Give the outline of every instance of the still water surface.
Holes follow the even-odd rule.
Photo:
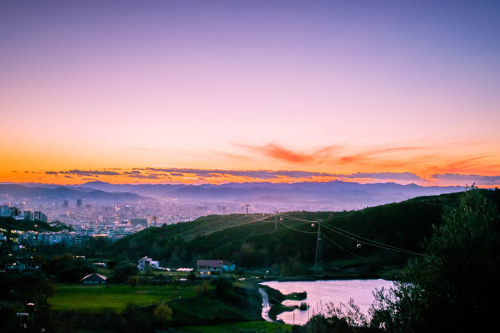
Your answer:
[[[285,305],[300,305],[301,301],[309,304],[309,309],[304,311],[296,310],[289,312],[285,312],[277,316],[278,320],[282,320],[288,324],[304,325],[311,316],[320,313],[326,314],[327,310],[327,304],[332,303],[337,306],[341,303],[347,304],[351,298],[364,314],[368,315],[368,310],[374,299],[372,292],[383,287],[387,289],[393,286],[393,282],[381,279],[371,280],[322,280],[318,281],[286,282],[270,281],[261,283],[279,291],[284,294],[307,291],[307,299],[300,301],[293,301],[287,300],[282,303]],[[267,314],[269,307],[266,296],[263,300],[263,319],[270,320]]]

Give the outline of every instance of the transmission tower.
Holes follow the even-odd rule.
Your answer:
[[[315,272],[318,276],[318,274],[324,275],[323,262],[322,254],[321,237],[321,224],[322,220],[318,218],[317,223],[318,223],[317,242],[316,246],[315,265]]]

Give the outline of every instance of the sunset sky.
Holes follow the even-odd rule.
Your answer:
[[[285,182],[342,180],[367,183],[392,181],[402,184],[500,186],[500,1],[206,1],[15,1],[0,1],[0,145],[1,149],[0,182],[28,182],[76,184],[97,180],[119,183],[214,183],[260,181]]]

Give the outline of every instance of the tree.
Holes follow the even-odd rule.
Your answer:
[[[446,209],[442,217],[443,223],[435,232],[427,245],[427,251],[423,256],[409,265],[402,276],[402,281],[389,291],[379,291],[376,296],[376,302],[372,307],[373,325],[384,327],[390,331],[420,332],[445,331],[473,331],[475,326],[492,319],[496,313],[496,308],[490,306],[491,301],[500,298],[500,288],[498,284],[500,277],[500,244],[498,230],[499,222],[495,206],[489,203],[479,190],[473,186],[464,192],[458,206]]]
[[[134,287],[138,284],[139,280],[137,276],[130,276],[128,279],[127,284],[133,287]]]
[[[173,312],[171,308],[163,302],[158,304],[154,311],[154,317],[161,327],[165,327],[168,322],[172,320],[173,314]]]
[[[137,266],[127,261],[123,261],[119,263],[113,268],[113,272],[112,281],[118,283],[122,283],[128,281],[129,277],[137,274],[138,270]]]

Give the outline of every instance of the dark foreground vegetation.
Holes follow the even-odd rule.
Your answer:
[[[481,331],[492,323],[498,312],[498,306],[492,306],[500,297],[500,223],[498,212],[498,192],[483,192],[496,200],[491,201],[477,189],[471,188],[462,195],[458,206],[446,208],[443,215],[443,221],[426,243],[423,255],[411,261],[399,275],[394,289],[377,291],[375,302],[370,309],[371,319],[369,323],[357,310],[354,304],[331,309],[329,316],[316,316],[306,325],[294,331],[301,332],[354,332],[358,329],[367,330],[381,330],[387,332],[474,332]]]
[[[500,298],[500,222],[498,214],[500,191],[486,191],[472,188],[463,193],[417,198],[401,203],[369,208],[360,211],[327,213],[301,212],[282,214],[275,233],[276,216],[249,215],[211,216],[193,222],[148,229],[124,239],[100,253],[100,258],[94,260],[108,263],[106,269],[92,264],[92,260],[79,258],[60,246],[12,251],[12,245],[4,242],[0,248],[2,269],[13,264],[13,256],[29,258],[33,269],[24,271],[6,270],[0,273],[0,314],[1,330],[8,332],[127,332],[208,332],[212,331],[281,332],[473,332],[496,316],[497,307],[490,306]],[[389,273],[398,281],[394,289],[378,291],[368,319],[353,303],[330,306],[328,314],[315,316],[304,326],[287,326],[263,322],[261,318],[261,297],[255,284],[261,278],[298,279],[368,277],[379,277]],[[225,258],[236,262],[237,271],[233,274],[210,280],[198,279],[195,273],[156,271],[138,272],[136,260],[145,255],[151,256],[163,266],[193,267],[196,259]],[[315,270],[317,223],[307,222],[322,219],[323,252],[324,272]],[[88,286],[78,283],[82,277],[95,271],[109,277],[106,285]],[[270,297],[280,304],[283,297],[269,290]]]

